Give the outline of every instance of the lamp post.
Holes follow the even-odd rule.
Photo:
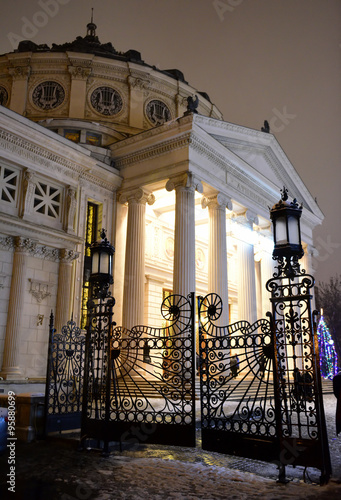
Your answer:
[[[110,285],[113,284],[113,275],[112,277],[114,248],[107,239],[105,228],[100,231],[101,240],[95,242],[90,246],[91,258],[91,269],[90,280],[91,299],[103,299],[110,296],[109,289]]]
[[[115,301],[108,289],[113,282],[112,274],[114,249],[106,237],[106,232],[103,228],[100,233],[101,239],[93,243],[90,248],[91,254],[90,297],[88,304],[89,315],[86,351],[83,403],[82,435],[86,435],[90,425],[100,425],[103,421],[106,428],[105,435],[106,436],[110,418],[111,370],[112,366],[111,359],[111,342],[112,328],[115,323],[112,319]],[[109,441],[105,436],[104,441],[104,455],[109,453]]]
[[[302,211],[302,204],[300,207],[295,199],[291,202],[288,201],[288,191],[285,187],[281,190],[282,194],[281,200],[270,209],[270,217],[273,223],[274,237],[274,242],[273,259],[278,261],[280,275],[282,272],[289,278],[293,278],[299,270],[298,260],[303,257],[304,253],[301,241],[300,219]]]
[[[274,373],[275,409],[280,462],[279,469],[279,482],[285,482],[285,467],[288,463],[282,459],[286,449],[298,440],[315,434],[316,438],[309,443],[309,457],[305,454],[294,456],[291,465],[300,465],[315,464],[321,471],[321,484],[327,483],[331,473],[331,467],[324,411],[319,361],[318,342],[316,336],[316,326],[313,320],[312,303],[312,291],[314,284],[314,277],[301,270],[298,261],[304,254],[301,242],[301,234],[300,221],[302,210],[295,199],[289,203],[287,189],[283,187],[281,200],[270,209],[270,217],[273,223],[274,241],[273,259],[278,261],[277,271],[267,283],[266,287],[271,294],[272,313],[268,313],[272,322]]]

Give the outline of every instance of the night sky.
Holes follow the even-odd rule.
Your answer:
[[[16,47],[18,38],[47,44],[68,42],[86,34],[86,25],[90,20],[92,6],[100,42],[112,42],[117,51],[138,50],[145,62],[161,69],[178,69],[183,72],[187,81],[199,91],[207,92],[212,102],[222,111],[225,121],[260,130],[265,118],[269,121],[271,130],[325,215],[323,225],[314,230],[315,244],[321,255],[314,260],[316,281],[329,281],[330,277],[341,273],[341,153],[340,133],[341,129],[341,0],[77,0],[1,0],[0,53],[10,52]]]

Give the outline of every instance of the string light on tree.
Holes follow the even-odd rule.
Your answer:
[[[318,344],[319,344],[320,360],[321,375],[325,378],[332,379],[338,371],[338,361],[333,339],[332,338],[328,328],[323,317],[323,310],[321,310],[321,315],[319,323],[317,328]]]

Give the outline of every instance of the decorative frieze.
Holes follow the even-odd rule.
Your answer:
[[[13,237],[9,236],[2,236],[4,237],[0,237],[0,249],[5,250],[12,250],[14,247],[14,241]]]
[[[83,173],[86,169],[83,167],[51,152],[47,149],[36,145],[4,130],[0,130],[0,147],[3,149],[41,166],[51,169],[55,173],[57,171],[77,179],[79,175]]]
[[[148,160],[151,158],[155,158],[186,147],[191,143],[191,133],[187,133],[189,134],[185,134],[179,138],[172,139],[164,142],[155,146],[152,146],[124,156],[124,157],[115,159],[115,164],[116,168],[120,169],[126,166]],[[146,132],[146,138],[150,136]],[[135,140],[138,141],[137,137]]]
[[[14,249],[18,252],[29,254],[30,256],[55,262],[64,261],[72,261],[79,257],[79,252],[72,250],[59,250],[59,249],[37,244],[34,240],[28,238],[8,236],[2,236],[0,239],[0,249],[5,250],[12,250]]]

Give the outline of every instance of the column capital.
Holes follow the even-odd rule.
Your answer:
[[[60,262],[65,263],[72,263],[72,261],[78,258],[80,254],[80,253],[73,250],[65,249],[61,249],[59,252],[59,256]]]
[[[16,252],[21,253],[34,254],[36,251],[37,247],[37,243],[33,240],[29,238],[24,238],[19,236],[14,238],[14,247]]]
[[[232,202],[230,198],[222,193],[217,193],[206,196],[203,196],[201,201],[201,205],[203,209],[207,208],[207,207],[211,208],[222,209],[226,209],[232,210]]]
[[[30,76],[31,72],[31,67],[29,66],[18,66],[14,67],[8,69],[9,73],[14,81],[17,80],[25,80]]]
[[[166,184],[166,190],[169,192],[175,189],[180,188],[186,189],[194,191],[198,191],[199,193],[203,193],[203,187],[201,182],[192,172],[187,172],[171,177]]]
[[[245,210],[244,212],[231,214],[232,215],[231,219],[245,226],[252,228],[253,224],[254,224],[258,225],[259,221],[257,214],[249,210]]]
[[[91,73],[91,68],[82,66],[70,66],[69,65],[68,70],[73,80],[87,80]]]
[[[151,193],[143,188],[136,188],[138,189],[128,190],[120,193],[118,199],[119,203],[123,204],[130,203],[148,204],[151,205],[155,202],[155,196]]]

